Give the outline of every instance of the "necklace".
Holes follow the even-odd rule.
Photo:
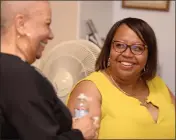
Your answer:
[[[132,95],[126,92],[122,89],[120,87],[117,83],[116,81],[115,83],[115,81],[111,74],[108,74],[105,70],[105,74],[109,77],[110,77],[111,80],[116,87],[123,93],[128,96],[131,96],[132,98]],[[147,107],[148,104],[147,99],[147,98],[143,99],[142,101],[138,99],[140,101],[140,105],[143,106]]]
[[[117,84],[112,76],[113,75],[109,75],[109,76],[113,83],[120,91],[129,96],[132,96],[120,88],[118,84]]]

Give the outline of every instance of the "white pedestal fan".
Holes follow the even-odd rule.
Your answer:
[[[72,41],[67,41],[59,44],[54,47],[53,48],[42,60],[41,63],[39,61],[37,66],[51,82],[56,90],[58,96],[64,103],[66,99],[68,94],[76,83],[81,79],[87,76],[92,72],[95,71],[95,64],[96,60],[99,55],[100,51],[100,48],[91,42],[86,40],[70,40]]]

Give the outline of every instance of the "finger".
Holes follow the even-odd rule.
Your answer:
[[[98,132],[96,132],[95,137],[95,139],[98,139]]]
[[[94,126],[91,128],[94,133],[97,132],[97,128]]]
[[[81,118],[87,119],[91,121],[92,124],[94,121],[93,117],[89,114],[87,115],[86,115],[83,117]]]
[[[95,123],[98,123],[100,119],[100,117],[99,116],[95,116],[93,117],[92,117]]]
[[[96,132],[94,137],[92,138],[94,139],[98,139],[98,132]]]
[[[78,120],[78,118],[72,118],[73,123],[74,122]]]
[[[91,134],[91,139],[94,139],[96,135],[95,131],[92,129]]]
[[[91,115],[89,114],[87,114],[82,117],[78,119],[90,118],[91,118]]]
[[[100,127],[101,126],[97,124],[94,125],[96,129],[97,131]]]
[[[97,139],[98,137],[98,133],[97,130],[94,134],[94,135],[93,139]]]

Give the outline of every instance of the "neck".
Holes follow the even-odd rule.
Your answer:
[[[0,52],[3,53],[14,55],[20,58],[22,59],[20,60],[26,61],[26,60],[25,56],[21,53],[20,54],[20,50],[19,52],[17,48],[16,49],[15,41],[13,41],[10,39],[6,40],[5,38],[1,37],[1,48]]]
[[[130,89],[133,90],[137,88],[135,87],[138,87],[142,80],[141,80],[140,76],[136,76],[124,78],[122,78],[119,76],[118,76],[112,72],[112,71],[108,69],[106,73],[108,73],[108,74],[112,79],[112,81],[113,79],[115,83],[116,81],[116,83],[119,87],[123,89],[124,88],[126,88],[130,90]]]

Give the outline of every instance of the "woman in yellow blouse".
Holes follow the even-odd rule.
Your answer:
[[[96,71],[84,79],[78,82],[71,93],[68,102],[68,106],[73,114],[77,95],[78,96],[81,92],[92,98],[92,99],[89,105],[89,111],[92,116],[100,116],[100,126],[98,138],[101,139],[120,139],[124,138],[135,139],[170,139],[175,138],[175,104],[173,95],[159,76],[156,75],[157,67],[157,44],[155,34],[151,27],[143,20],[135,18],[126,18],[119,21],[113,25],[108,34],[101,52],[96,64]]]

